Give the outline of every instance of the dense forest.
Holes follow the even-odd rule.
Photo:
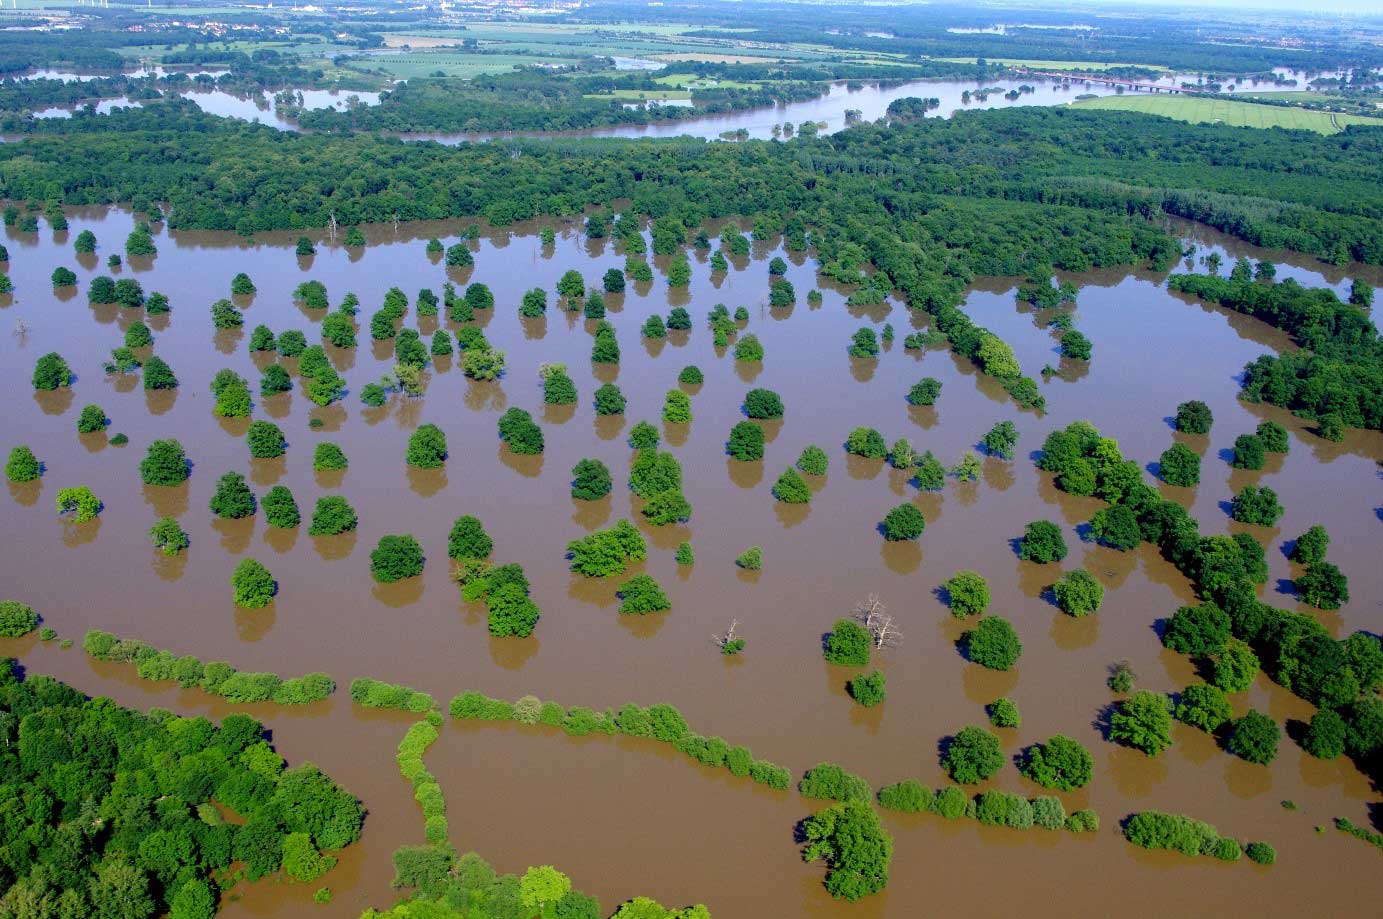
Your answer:
[[[92,699],[45,675],[20,679],[14,660],[0,659],[0,759],[5,780],[0,786],[0,887],[6,888],[0,909],[7,916],[96,916],[144,919],[169,912],[180,919],[210,919],[223,890],[245,876],[252,880],[281,871],[300,881],[313,881],[336,863],[327,851],[342,849],[359,838],[364,812],[359,802],[310,763],[290,768],[265,740],[263,727],[247,715],[229,715],[219,726],[204,718],[184,718],[156,709],[146,715],[101,699]],[[231,862],[243,862],[243,870],[230,874]]]

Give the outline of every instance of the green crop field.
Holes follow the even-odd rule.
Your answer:
[[[1137,95],[1109,96],[1075,102],[1077,106],[1148,113],[1194,123],[1221,123],[1229,125],[1262,128],[1278,127],[1313,131],[1324,134],[1335,133],[1352,124],[1383,125],[1383,118],[1373,118],[1278,106],[1263,105],[1226,99],[1176,95]]]

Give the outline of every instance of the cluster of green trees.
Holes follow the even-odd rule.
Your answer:
[[[1383,341],[1368,314],[1353,304],[1343,303],[1330,288],[1305,288],[1292,279],[1272,283],[1188,274],[1169,277],[1169,288],[1250,315],[1289,333],[1302,350],[1262,356],[1246,366],[1241,395],[1248,401],[1275,404],[1317,421],[1319,432],[1328,439],[1340,440],[1346,427],[1383,429]]]
[[[1067,814],[1061,800],[1053,796],[1044,795],[1028,800],[1009,792],[993,789],[972,797],[956,785],[948,785],[934,791],[913,779],[879,788],[877,799],[882,808],[908,813],[931,813],[953,821],[965,817],[989,825],[1018,829],[1066,830],[1073,833],[1096,832],[1100,825],[1098,814],[1092,809],[1083,809]]]
[[[144,714],[103,699],[92,699],[45,675],[18,680],[13,660],[0,667],[0,705],[6,742],[0,745],[6,783],[0,786],[0,800],[8,816],[0,828],[7,902],[43,904],[53,914],[149,919],[166,913],[181,919],[211,919],[232,862],[240,861],[252,881],[282,870],[290,877],[309,881],[335,861],[321,853],[341,849],[358,839],[365,812],[357,800],[310,763],[289,769],[264,739],[263,725],[243,714],[229,715],[219,726],[205,718],[181,718],[160,709]],[[237,816],[234,821],[223,818],[222,807]]]
[[[89,630],[84,637],[83,648],[88,655],[96,660],[134,663],[140,678],[155,681],[174,681],[184,688],[196,687],[236,703],[272,702],[283,705],[308,704],[329,697],[335,690],[336,684],[326,673],[310,673],[300,677],[284,678],[272,673],[239,671],[225,662],[203,662],[192,655],[179,656],[134,639],[123,639],[102,630]]]
[[[729,745],[719,737],[706,737],[691,731],[684,718],[675,707],[661,702],[644,708],[629,702],[617,711],[610,708],[601,713],[580,705],[567,708],[555,702],[544,702],[532,696],[525,696],[512,703],[476,692],[464,692],[451,699],[449,710],[453,718],[492,721],[512,721],[529,725],[539,724],[559,728],[571,736],[585,736],[595,733],[653,739],[670,744],[673,748],[707,766],[727,769],[730,773],[780,791],[789,788],[791,773],[784,767],[754,757],[746,747]]]
[[[428,710],[424,720],[411,726],[399,744],[396,760],[401,773],[412,785],[415,799],[420,804],[424,817],[424,835],[429,845],[447,845],[449,834],[445,801],[441,786],[423,762],[423,754],[438,738],[443,719],[440,712]]]
[[[571,561],[572,570],[588,577],[606,577],[623,572],[631,562],[641,561],[647,558],[647,543],[632,522],[623,519],[609,528],[595,531],[568,544],[567,553]]]
[[[865,896],[880,892],[886,887],[889,877],[888,871],[893,852],[893,838],[882,828],[878,816],[868,802],[850,799],[827,808],[802,821],[802,832],[806,839],[802,857],[807,861],[824,861],[827,867],[825,887],[832,896],[854,902]]]
[[[400,684],[392,684],[366,677],[361,677],[350,681],[349,692],[352,701],[364,706],[374,708],[385,708],[414,713],[425,713],[437,708],[436,700],[430,695]]]
[[[523,637],[531,635],[541,615],[540,609],[530,596],[531,585],[521,565],[514,563],[496,566],[481,558],[463,558],[453,573],[461,589],[462,599],[467,602],[483,602],[487,609],[488,629],[492,635]]]
[[[1325,560],[1330,538],[1324,527],[1313,525],[1295,541],[1291,554],[1292,560],[1305,566],[1305,571],[1295,581],[1295,585],[1304,602],[1321,609],[1337,609],[1349,601],[1348,579],[1338,567]]]
[[[1143,848],[1170,850],[1189,856],[1208,855],[1224,861],[1236,861],[1245,853],[1252,860],[1261,864],[1271,864],[1275,859],[1275,850],[1266,842],[1252,842],[1243,847],[1234,839],[1220,836],[1217,829],[1208,823],[1186,816],[1150,810],[1133,814],[1124,821],[1122,828],[1125,838],[1130,842]]]

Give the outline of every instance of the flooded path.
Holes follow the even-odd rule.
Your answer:
[[[309,906],[313,885],[259,884],[223,911],[227,917],[299,914],[345,917],[390,902],[391,850],[422,839],[422,817],[392,759],[410,717],[355,708],[343,688],[357,675],[406,683],[445,700],[464,688],[596,707],[671,701],[700,734],[718,734],[794,771],[835,760],[879,785],[908,778],[939,785],[938,740],[984,719],[983,705],[1006,694],[1022,708],[1023,727],[1002,733],[1008,753],[1062,731],[1093,749],[1097,778],[1085,791],[1061,795],[1068,809],[1094,806],[1104,825],[1092,838],[884,815],[897,843],[889,891],[853,906],[831,900],[792,842],[793,825],[818,804],[705,769],[653,743],[601,736],[573,739],[546,729],[448,723],[426,761],[446,792],[454,843],[509,871],[553,863],[607,907],[638,893],[675,905],[705,900],[718,919],[908,917],[944,912],[1096,916],[1120,902],[1139,914],[1342,914],[1383,894],[1373,849],[1323,826],[1342,814],[1362,824],[1377,793],[1348,761],[1315,761],[1285,737],[1271,767],[1251,766],[1219,750],[1208,736],[1178,724],[1173,749],[1155,761],[1103,741],[1096,726],[1110,662],[1129,658],[1143,688],[1172,691],[1195,679],[1191,663],[1161,648],[1152,624],[1192,598],[1186,581],[1147,546],[1126,555],[1079,542],[1075,531],[1101,504],[1058,492],[1029,459],[1050,429],[1087,417],[1145,465],[1178,437],[1204,456],[1201,486],[1163,491],[1187,503],[1209,533],[1232,527],[1220,504],[1248,481],[1273,486],[1287,511],[1276,530],[1251,530],[1268,545],[1268,601],[1295,609],[1280,583],[1294,574],[1279,546],[1315,522],[1325,525],[1354,600],[1339,613],[1315,613],[1338,633],[1380,628],[1383,434],[1359,431],[1332,445],[1281,410],[1238,402],[1236,378],[1246,361],[1291,343],[1260,322],[1171,296],[1150,272],[1083,274],[1075,324],[1094,342],[1094,361],[1042,385],[1050,413],[1020,412],[997,384],[945,349],[906,353],[901,339],[920,324],[901,304],[852,311],[843,292],[817,283],[811,261],[763,242],[718,281],[695,252],[690,289],[669,291],[657,258],[654,281],[607,298],[624,357],[618,368],[592,368],[587,322],[557,309],[553,287],[569,267],[593,284],[625,256],[554,221],[489,232],[477,244],[474,269],[450,273],[423,250],[431,235],[453,243],[459,223],[375,227],[363,252],[320,243],[316,257],[296,258],[289,233],[248,244],[227,233],[158,233],[158,258],[128,261],[119,275],[170,295],[172,314],[149,318],[155,345],[182,381],[177,393],[149,396],[131,379],[106,378],[99,368],[137,313],[86,303],[85,287],[132,227],[125,212],[71,212],[68,233],[6,234],[15,293],[0,301],[1,426],[48,465],[42,481],[0,494],[0,524],[13,536],[0,561],[0,583],[79,647],[0,639],[27,667],[130,705],[220,716],[242,707],[135,678],[132,667],[89,662],[78,645],[92,626],[247,670],[328,671],[343,687],[331,700],[299,710],[251,706],[290,761],[315,760],[371,809],[362,841],[324,881],[337,895],[330,907]],[[291,443],[283,460],[249,460],[241,421],[214,418],[208,382],[224,366],[257,383],[263,362],[245,347],[255,324],[320,333],[289,293],[307,278],[325,282],[333,306],[350,290],[362,299],[360,348],[330,353],[351,391],[340,404],[318,410],[299,392],[255,400],[254,417],[274,420]],[[626,488],[629,427],[648,419],[683,465],[691,523],[650,531],[648,570],[667,590],[673,611],[636,620],[616,614],[615,585],[574,578],[562,557],[568,541],[637,512]],[[404,324],[430,334],[453,323],[415,315],[417,288],[440,290],[446,280],[488,283],[497,299],[484,333],[509,359],[498,384],[466,381],[453,358],[436,362],[423,397],[366,410],[357,394],[394,363],[368,336],[368,317],[395,283],[410,296]],[[543,615],[533,639],[491,639],[481,609],[462,604],[446,569],[446,532],[458,514],[479,515],[495,539],[495,561],[524,564]],[[1007,419],[1022,433],[1016,462],[985,460],[982,481],[919,496],[903,472],[843,455],[849,429],[867,424],[954,464],[997,421]],[[890,681],[888,702],[865,711],[844,694],[849,672],[821,661],[819,635],[871,591],[898,615],[905,640],[878,658]],[[218,476],[241,470],[258,494],[283,483],[306,513],[320,494],[345,494],[361,516],[356,534],[327,539],[269,530],[263,519],[218,523],[206,508]],[[1192,814],[1240,840],[1266,838],[1279,852],[1272,869],[1141,852],[1118,837],[1118,819],[1145,807]],[[962,629],[934,595],[939,583],[963,566],[979,569],[1025,645],[1017,670],[997,674],[964,662],[954,647]],[[1071,552],[1063,568],[1087,565],[1109,589],[1100,614],[1076,621],[1042,597],[1057,572],[1017,560],[1008,542],[1040,517],[1062,523]],[[1013,345],[1026,374],[1060,362],[1044,315],[1013,304],[1013,279],[981,279],[965,309]],[[749,387],[775,388],[788,406],[759,464],[729,461],[723,445]],[[767,355],[760,367],[717,354],[703,322],[715,303],[746,307]],[[413,532],[429,556],[423,577],[382,588],[369,577],[368,554],[382,534]],[[1288,425],[1292,452],[1256,474],[1232,470],[1219,454],[1266,417]],[[773,481],[809,443],[825,447],[832,467],[808,508],[788,508],[771,498]],[[151,439],[178,436],[196,465],[186,487],[142,489],[136,467]],[[281,584],[276,602],[253,613],[232,606],[228,577],[241,556],[263,560]],[[496,419],[510,405],[530,410],[547,435],[543,457],[514,457],[496,441]],[[429,421],[447,432],[451,454],[442,472],[409,471],[403,459],[408,432]],[[207,310],[242,270],[257,284],[241,331],[213,333]],[[587,455],[607,462],[617,483],[612,497],[588,505],[569,497],[569,469]],[[106,504],[96,525],[67,527],[52,512],[57,488],[87,483]],[[706,371],[687,426],[661,424],[662,397],[688,363]],[[886,544],[873,528],[890,507],[911,499],[929,523],[919,544]],[[1263,678],[1234,704],[1286,720],[1308,718],[1311,708]],[[78,374],[70,392],[34,396],[29,380],[36,357],[57,349]],[[565,361],[582,397],[577,407],[544,407],[537,367]],[[1191,397],[1209,402],[1217,419],[1209,437],[1181,439],[1164,420]],[[145,532],[161,514],[178,515],[192,547],[171,562],[154,553]],[[845,350],[856,328],[889,322],[898,336],[877,362],[852,360]],[[1354,273],[1278,253],[1279,275],[1342,288]],[[94,401],[132,441],[124,448],[74,430],[77,412]],[[768,257],[783,255],[800,300],[792,309],[767,308]],[[657,344],[639,340],[642,320],[682,305],[695,327]],[[332,479],[311,471],[312,446],[324,439],[342,445],[351,467]],[[630,399],[624,419],[595,417],[590,394],[612,379]],[[736,618],[749,645],[741,658],[724,659],[707,639]],[[910,408],[903,395],[923,375],[944,384],[935,409]],[[550,291],[546,320],[519,320],[517,301],[533,285]],[[52,294],[47,276],[60,263],[78,271],[82,293]],[[1201,250],[1238,256],[1242,244],[1184,226]],[[79,263],[70,240],[89,227],[99,237],[98,257]],[[751,544],[764,547],[764,571],[741,573],[731,561]],[[992,784],[1033,796],[1039,789],[1007,767]],[[694,542],[696,567],[678,571],[671,552],[683,538]],[[535,234],[542,224],[559,230],[546,251]]]

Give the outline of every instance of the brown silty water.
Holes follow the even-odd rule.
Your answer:
[[[1383,435],[1360,431],[1333,445],[1282,410],[1238,402],[1236,375],[1259,353],[1293,346],[1265,324],[1169,295],[1151,272],[1081,275],[1076,324],[1095,344],[1089,368],[1061,363],[1044,313],[1013,305],[1013,279],[982,279],[965,309],[1012,344],[1026,373],[1061,364],[1065,377],[1042,384],[1049,413],[1020,412],[997,384],[942,347],[907,353],[901,338],[924,325],[898,303],[852,310],[843,291],[815,281],[813,262],[764,242],[719,279],[695,251],[691,287],[669,291],[663,276],[607,298],[624,356],[618,368],[591,367],[589,323],[553,303],[556,279],[574,267],[592,284],[625,256],[557,221],[485,232],[472,270],[450,273],[423,250],[429,236],[453,242],[459,223],[371,228],[369,247],[352,253],[320,239],[316,257],[297,259],[288,233],[249,244],[225,233],[159,233],[155,260],[130,260],[120,274],[171,297],[172,314],[150,318],[155,346],[182,380],[177,393],[146,395],[136,381],[105,376],[99,367],[138,312],[87,304],[84,290],[133,225],[126,212],[74,212],[69,232],[7,236],[16,291],[0,307],[5,447],[27,442],[47,465],[42,481],[0,497],[0,519],[12,538],[0,561],[5,595],[31,603],[64,638],[96,628],[249,670],[331,673],[344,689],[312,707],[234,706],[32,638],[0,642],[27,667],[130,705],[220,716],[243,708],[262,718],[289,762],[316,761],[370,808],[363,837],[323,881],[336,895],[327,908],[310,904],[313,885],[266,882],[242,888],[223,915],[348,915],[390,902],[391,850],[422,841],[422,817],[392,759],[411,717],[353,706],[343,687],[357,675],[410,684],[445,700],[464,688],[596,707],[671,701],[699,733],[721,735],[795,771],[834,760],[879,785],[908,778],[939,785],[938,743],[1006,694],[1022,708],[1022,728],[1000,731],[1009,754],[1060,731],[1093,749],[1097,775],[1088,789],[1060,796],[1068,809],[1093,806],[1104,820],[1099,834],[1021,832],[884,813],[897,846],[887,893],[853,905],[831,900],[793,842],[793,825],[820,805],[700,766],[653,742],[598,736],[573,740],[548,729],[450,723],[425,759],[446,792],[453,842],[510,871],[553,863],[609,907],[638,893],[672,904],[705,901],[719,919],[771,916],[908,917],[943,911],[1098,915],[1115,902],[1137,914],[1343,914],[1383,893],[1374,849],[1323,826],[1341,814],[1364,824],[1378,792],[1349,761],[1316,761],[1285,738],[1271,767],[1235,760],[1201,732],[1178,724],[1173,748],[1156,760],[1104,741],[1096,724],[1112,697],[1104,683],[1112,661],[1130,659],[1142,687],[1171,692],[1196,679],[1192,663],[1161,648],[1153,624],[1193,597],[1184,578],[1147,547],[1124,554],[1080,542],[1076,530],[1101,504],[1060,493],[1030,459],[1050,430],[1086,417],[1144,464],[1179,438],[1205,457],[1200,487],[1162,490],[1187,504],[1208,533],[1231,530],[1222,504],[1246,482],[1273,486],[1287,510],[1278,528],[1248,530],[1268,545],[1270,602],[1297,609],[1281,544],[1317,522],[1332,533],[1331,558],[1350,576],[1353,601],[1338,613],[1314,613],[1338,634],[1379,628]],[[354,290],[365,322],[394,284],[410,296],[406,327],[455,329],[444,317],[419,319],[412,302],[423,285],[439,293],[447,278],[490,284],[498,305],[480,324],[509,362],[501,382],[468,382],[452,357],[431,368],[425,396],[365,409],[358,392],[392,365],[392,344],[328,351],[351,389],[343,402],[318,410],[300,391],[255,401],[254,416],[280,424],[291,444],[283,460],[250,460],[243,438],[247,421],[214,418],[208,382],[224,366],[257,383],[265,360],[246,351],[250,328],[319,330],[289,294],[303,279],[323,280],[334,304]],[[481,608],[463,605],[447,568],[446,532],[459,514],[480,516],[495,539],[495,560],[524,564],[543,616],[532,639],[490,638]],[[646,564],[674,603],[667,615],[619,616],[615,584],[573,576],[563,556],[568,541],[630,516],[652,543]],[[984,460],[982,480],[920,495],[901,471],[843,454],[848,430],[867,424],[954,464],[997,421],[1007,419],[1022,433],[1016,461]],[[217,476],[242,470],[260,496],[274,483],[290,486],[306,516],[321,494],[345,494],[361,515],[357,533],[331,539],[269,529],[263,518],[218,523],[206,507]],[[888,702],[866,711],[844,693],[849,672],[821,660],[820,635],[871,592],[896,614],[905,638],[875,658],[888,677]],[[1147,807],[1194,815],[1239,840],[1268,839],[1279,851],[1272,868],[1138,851],[1119,837],[1118,820]],[[963,627],[937,598],[938,585],[960,567],[980,570],[1025,645],[1017,669],[999,674],[965,662],[955,647]],[[653,420],[682,464],[694,515],[688,525],[648,529],[626,487],[629,427]],[[756,464],[729,460],[723,446],[752,385],[781,392],[787,416],[767,425],[767,457]],[[383,534],[416,533],[429,557],[423,577],[382,587],[368,573],[368,553]],[[744,307],[768,354],[758,366],[714,350],[704,316],[715,303]],[[1267,417],[1292,431],[1291,452],[1256,474],[1231,470],[1221,453]],[[1097,616],[1072,620],[1043,597],[1061,568],[1089,567],[1109,590]],[[1282,253],[1258,253],[1196,227],[1177,228],[1205,250],[1274,258],[1282,275],[1343,288],[1354,274]],[[142,488],[136,468],[150,440],[173,435],[185,443],[195,468],[185,487]],[[807,508],[777,504],[771,485],[809,443],[825,447],[832,463]],[[235,608],[227,579],[242,556],[266,562],[281,585],[277,601],[260,612]],[[1009,541],[1042,517],[1060,522],[1072,553],[1060,567],[1019,562]],[[497,441],[496,419],[510,405],[530,410],[547,435],[542,457],[515,457]],[[451,442],[445,470],[422,472],[404,466],[406,436],[422,422],[439,424]],[[241,270],[257,283],[241,332],[214,332],[207,310]],[[606,461],[617,483],[611,497],[588,504],[569,497],[570,468],[586,455]],[[662,398],[688,363],[705,370],[689,426],[660,423]],[[106,504],[98,523],[73,527],[53,513],[57,488],[88,483]],[[1285,720],[1309,718],[1311,707],[1264,679],[1233,702]],[[875,529],[885,511],[914,501],[929,523],[919,543],[887,544]],[[59,350],[78,374],[69,391],[35,396],[28,380],[36,357]],[[576,407],[544,407],[537,367],[566,362],[582,396]],[[678,304],[691,310],[695,329],[652,344],[639,339],[643,319]],[[1210,403],[1217,422],[1208,437],[1174,435],[1166,418],[1192,397]],[[146,530],[162,514],[178,515],[192,547],[169,561],[150,548]],[[845,349],[856,328],[886,322],[898,333],[878,361],[852,360]],[[788,310],[767,307],[768,257],[786,257],[799,302]],[[314,475],[311,449],[323,439],[341,444],[351,461],[345,474]],[[630,397],[626,417],[596,418],[591,392],[611,379]],[[76,413],[94,401],[113,419],[108,434],[77,435]],[[516,304],[533,285],[551,292],[547,319],[519,320]],[[903,396],[924,375],[943,381],[936,408],[911,408]],[[725,659],[708,639],[737,618],[748,649]],[[78,270],[82,293],[54,295],[47,277],[59,263]],[[99,258],[76,259],[70,240],[87,227],[100,238]],[[1034,796],[1041,790],[1007,766],[990,785]],[[764,547],[763,571],[740,572],[732,560],[751,544]],[[685,538],[696,547],[695,568],[678,570],[672,551]],[[536,238],[540,225],[560,231],[550,250]]]

